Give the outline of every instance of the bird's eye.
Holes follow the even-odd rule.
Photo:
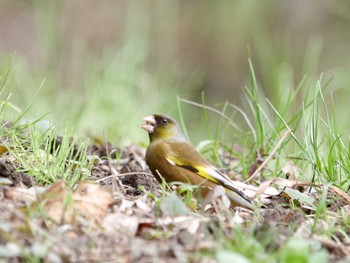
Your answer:
[[[161,123],[164,125],[168,123],[168,119],[165,118],[161,120]]]

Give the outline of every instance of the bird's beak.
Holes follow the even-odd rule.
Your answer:
[[[148,132],[149,133],[153,133],[156,123],[155,117],[153,115],[149,115],[151,116],[148,116],[142,119],[146,122],[145,124],[140,126],[140,128],[141,128]]]

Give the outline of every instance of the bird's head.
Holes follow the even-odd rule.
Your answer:
[[[145,124],[140,126],[143,129],[149,133],[150,140],[151,142],[157,140],[171,140],[182,141],[186,140],[179,126],[176,121],[172,118],[168,116],[160,114],[153,114],[142,119],[146,122]]]

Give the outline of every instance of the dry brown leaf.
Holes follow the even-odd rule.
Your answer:
[[[275,178],[266,181],[260,184],[259,188],[258,188],[254,197],[256,197],[262,195],[263,198],[280,194],[280,191],[272,187],[268,187],[272,184],[274,184],[281,188],[281,190],[286,187],[293,188],[295,188],[301,186],[306,186],[321,187],[321,185],[319,185],[304,181],[291,180],[282,178]]]
[[[129,216],[122,213],[117,212],[117,213],[108,214],[104,219],[102,223],[102,225],[105,229],[107,233],[115,234],[123,236],[133,237],[136,235],[139,225],[139,218],[135,216]]]
[[[256,192],[254,197],[260,196],[261,195],[265,192],[272,182],[273,181],[272,179],[261,183]],[[271,196],[275,195],[271,193],[266,193],[267,195]]]
[[[303,181],[293,180],[281,178],[275,178],[272,182],[281,187],[286,187],[293,188],[301,186],[307,186],[318,187],[322,187],[322,185],[315,184],[307,181]]]
[[[99,222],[104,218],[107,212],[108,208],[113,202],[113,196],[110,190],[104,187],[97,183],[83,182],[77,188],[73,193],[72,197],[73,201],[73,205],[74,209],[79,211],[83,215],[87,218],[96,220]]]
[[[268,184],[264,187],[261,189],[252,185],[247,184],[242,182],[236,181],[233,183],[249,197],[254,198],[259,195],[262,195],[262,198],[264,198],[268,197],[272,195],[278,195],[279,193],[279,191],[273,187],[268,186],[271,184]],[[259,194],[256,193],[259,191]]]
[[[329,189],[330,192],[332,192],[337,195],[341,197],[350,205],[350,197],[347,195],[349,194],[347,194],[337,187],[333,186],[330,186]]]
[[[31,209],[37,209],[39,206],[44,205],[45,215],[55,222],[58,223],[65,221],[69,221],[68,217],[71,217],[71,214],[64,208],[65,206],[68,194],[72,194],[69,192],[67,192],[67,188],[64,181],[60,181],[48,187],[48,188],[43,194],[39,196],[38,201],[32,205]]]
[[[3,190],[5,198],[12,200],[16,202],[20,202],[31,203],[37,200],[37,196],[36,192],[33,187],[29,189],[21,187],[13,187],[9,188],[6,188]]]
[[[38,201],[31,206],[31,209],[35,209],[43,205],[46,216],[56,223],[78,224],[85,220],[98,224],[102,221],[106,214],[108,207],[113,203],[113,195],[109,190],[95,183],[84,182],[79,185],[73,193],[66,185],[63,180],[52,185],[40,196]]]
[[[160,218],[156,220],[157,224],[164,226],[172,225],[176,225],[179,229],[185,229],[189,231],[191,233],[193,233],[197,231],[200,224],[200,223],[205,222],[207,222],[211,219],[204,217],[198,216],[194,216],[190,215],[192,216],[188,216],[168,217]]]

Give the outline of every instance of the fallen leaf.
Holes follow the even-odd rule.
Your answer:
[[[269,183],[263,187],[259,187],[259,188],[252,185],[247,184],[239,181],[233,181],[234,185],[246,195],[249,197],[254,198],[260,194],[263,199],[272,195],[278,195],[279,193],[279,191],[278,190],[274,188],[269,186],[271,184]]]
[[[67,218],[72,216],[70,211],[65,211],[66,209],[64,205],[68,195],[72,192],[67,193],[67,188],[64,181],[60,181],[50,186],[43,194],[39,196],[39,200],[32,205],[30,209],[34,209],[38,210],[41,205],[44,205],[45,216],[49,217],[52,220],[56,223],[60,223],[62,221],[66,222],[66,221],[70,222],[72,220]]]
[[[13,184],[12,180],[8,179],[9,178],[0,177],[0,185],[12,185]]]
[[[197,233],[200,226],[201,221],[199,220],[192,220],[186,227],[188,232],[191,234],[193,234]]]
[[[60,181],[50,186],[43,194],[39,196],[38,201],[33,204],[29,209],[37,209],[43,205],[45,213],[45,215],[57,224],[61,223],[76,224],[82,223],[85,220],[98,224],[102,221],[106,214],[108,208],[113,202],[113,195],[109,190],[96,183],[84,182],[79,184],[77,188],[72,192],[66,185],[64,181]]]
[[[123,199],[122,198],[121,203],[119,206],[118,211],[125,212],[127,212],[125,211],[131,208],[135,205],[135,201],[127,200],[128,199]]]
[[[143,212],[147,213],[151,211],[152,209],[151,207],[146,204],[143,200],[139,199],[138,199],[134,202],[136,202],[137,207],[143,211]]]
[[[163,213],[170,216],[176,216],[187,215],[189,212],[189,210],[182,200],[180,200],[178,196],[174,194],[170,194],[165,198],[164,198],[160,204],[160,208]]]
[[[287,187],[284,191],[284,193],[288,195],[291,199],[296,200],[301,204],[305,204],[306,203],[312,206],[313,206],[315,199],[315,198],[299,191],[294,189],[288,188]]]
[[[200,223],[204,222],[208,222],[210,219],[208,218],[196,215],[190,216],[166,217],[157,219],[156,222],[157,224],[162,226],[175,225],[180,229],[185,229],[191,233],[196,233],[200,225]]]
[[[89,219],[97,220],[99,223],[104,218],[107,212],[108,208],[113,202],[113,196],[110,190],[104,187],[97,183],[84,182],[79,184],[75,191],[74,191],[72,196],[73,202],[73,208],[78,211],[85,217]]]
[[[221,197],[223,195],[225,195],[225,191],[226,192],[224,187],[220,185],[219,185],[215,187],[213,192],[213,196],[214,198]]]
[[[244,223],[244,219],[242,218],[241,213],[240,214],[237,210],[234,215],[231,219],[230,222],[232,226],[238,225],[242,225],[240,224]]]
[[[9,199],[16,202],[20,202],[31,203],[37,200],[37,195],[35,190],[33,189],[35,188],[29,188],[29,189],[21,187],[13,187],[9,188],[4,188],[3,190],[5,198]]]
[[[259,188],[256,191],[254,197],[260,196],[260,194],[262,198],[264,198],[272,196],[279,195],[280,193],[285,187],[294,188],[301,186],[307,186],[320,187],[323,185],[319,185],[304,181],[291,180],[282,178],[275,178],[266,181],[260,184]],[[273,184],[277,185],[280,189],[280,191],[275,188],[269,186]]]
[[[102,223],[102,225],[107,233],[120,235],[123,236],[134,237],[136,234],[139,227],[139,221],[138,217],[134,216],[128,216],[122,213],[111,213],[113,214],[108,214],[104,219]]]
[[[262,195],[263,193],[268,196],[278,195],[279,193],[280,192],[276,189],[268,186],[274,181],[272,179],[261,183],[259,187],[256,192],[254,197],[256,197]],[[271,188],[275,190],[273,190],[271,192]]]
[[[350,205],[350,198],[348,194],[347,194],[337,187],[333,186],[329,186],[329,191],[332,192],[337,195],[341,197]]]

